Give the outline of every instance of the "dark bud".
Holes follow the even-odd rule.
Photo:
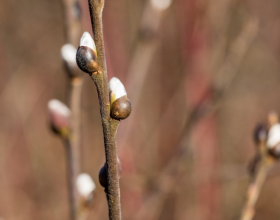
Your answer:
[[[104,187],[105,188],[107,188],[108,181],[107,180],[107,164],[105,163],[103,167],[100,170],[99,175],[99,179],[100,185]],[[119,179],[120,178],[122,171],[122,167],[120,159],[117,157],[118,174]]]
[[[107,167],[106,162],[103,167],[101,169],[99,173],[99,179],[100,185],[104,187],[105,189],[107,186]]]
[[[268,153],[275,158],[278,159],[280,158],[280,143],[278,144],[272,148],[268,149]]]
[[[76,61],[79,68],[83,71],[90,74],[98,71],[98,66],[96,61],[97,57],[95,52],[90,48],[85,46],[79,46],[77,52],[76,57]]]
[[[111,117],[117,120],[123,120],[127,118],[131,113],[132,108],[131,101],[126,97],[128,96],[122,96],[114,101],[111,106]]]

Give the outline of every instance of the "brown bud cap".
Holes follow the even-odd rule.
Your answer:
[[[95,52],[90,48],[86,46],[79,46],[76,55],[76,60],[77,64],[81,70],[87,73],[93,73],[98,71],[98,65],[96,61],[97,56]]]
[[[280,143],[276,144],[273,148],[269,148],[268,151],[268,153],[277,159],[279,159],[280,157]]]
[[[131,114],[132,106],[130,100],[126,97],[128,96],[122,96],[114,101],[111,106],[111,117],[117,120],[121,120],[125,119]]]

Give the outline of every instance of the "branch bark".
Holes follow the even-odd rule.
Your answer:
[[[68,95],[68,105],[71,111],[71,129],[69,137],[65,141],[65,147],[67,164],[68,176],[67,182],[68,182],[69,205],[70,219],[73,220],[78,220],[79,218],[80,201],[76,186],[76,180],[80,172],[80,138],[81,134],[80,127],[81,97],[82,88],[83,82],[83,75],[78,73],[76,68],[70,67],[65,67],[65,73],[66,71],[69,78],[69,85],[67,93]],[[64,12],[65,19],[66,33],[67,42],[71,44],[76,47],[79,43],[79,38],[81,34],[81,15],[80,8],[78,0],[62,0]]]
[[[255,214],[255,207],[263,185],[268,174],[268,173],[274,165],[275,163],[275,159],[267,153],[265,141],[262,141],[259,147],[261,155],[261,159],[259,167],[249,186],[247,194],[247,199],[245,204],[241,215],[240,220],[252,220]]]
[[[69,105],[71,112],[71,133],[69,139],[69,146],[66,145],[67,154],[68,166],[69,172],[68,172],[70,176],[68,180],[70,182],[69,185],[69,197],[73,198],[70,204],[70,213],[76,217],[71,217],[71,219],[79,220],[79,211],[80,205],[79,197],[76,186],[76,180],[80,172],[80,133],[80,116],[81,96],[83,81],[82,77],[74,77],[70,79],[70,87],[68,92],[69,94]]]
[[[75,188],[75,173],[73,157],[73,153],[70,140],[71,139],[67,138],[64,140],[65,150],[66,159],[67,175],[68,193],[69,205],[70,219],[72,220],[76,220],[76,212],[77,214],[76,205],[76,196],[74,192],[76,191]]]
[[[96,85],[100,107],[100,111],[103,129],[105,151],[107,167],[107,186],[105,190],[107,197],[109,212],[109,220],[121,220],[120,195],[119,182],[117,161],[116,140],[116,134],[119,123],[119,121],[115,120],[110,117],[110,110],[109,89],[107,75],[107,71],[104,45],[102,25],[102,12],[104,5],[104,0],[88,0],[91,19],[93,33],[93,37],[96,45],[97,53],[97,63],[99,68],[97,72],[90,75]]]

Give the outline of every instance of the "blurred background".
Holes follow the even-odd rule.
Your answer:
[[[275,0],[211,0],[122,0],[114,1],[106,0],[103,15],[105,45],[109,78],[116,76],[124,83],[133,106],[131,117],[121,123],[118,133],[118,153],[122,163],[123,172],[120,181],[123,220],[186,220],[234,220],[239,218],[245,199],[249,181],[248,164],[255,153],[252,132],[256,124],[265,120],[266,113],[273,109],[280,112],[280,2]],[[49,100],[55,98],[67,103],[68,80],[60,54],[60,49],[67,41],[67,29],[64,2],[59,0],[0,0],[0,203],[0,217],[6,220],[54,220],[69,219],[68,214],[65,152],[62,141],[50,131],[47,104]],[[97,185],[88,219],[108,219],[107,203],[103,189],[98,182],[98,174],[105,161],[102,129],[95,85],[85,73],[82,95],[81,146],[81,171],[89,173]],[[280,169],[276,167],[266,181],[257,203],[255,220],[265,219],[276,220],[280,215]],[[88,8],[86,0],[80,0],[82,29],[92,34]]]

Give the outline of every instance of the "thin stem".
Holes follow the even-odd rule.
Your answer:
[[[73,152],[71,146],[71,144],[69,138],[65,138],[67,139],[64,139],[65,149],[66,158],[67,176],[68,190],[68,194],[70,209],[70,218],[71,220],[75,220],[76,218],[76,211],[75,196],[74,191],[75,193],[75,181],[73,157]]]
[[[82,28],[81,21],[81,11],[80,7],[79,2],[78,0],[62,0],[64,17],[65,17],[65,31],[67,38],[68,42],[77,47],[79,43]]]
[[[255,206],[260,194],[261,190],[269,171],[273,166],[275,162],[275,160],[267,153],[265,143],[263,142],[262,144],[261,142],[259,147],[261,155],[261,159],[259,167],[256,174],[253,178],[249,186],[247,194],[247,199],[245,204],[241,215],[240,220],[252,220],[255,214]]]
[[[104,0],[88,0],[92,26],[94,40],[96,45],[97,51],[97,62],[99,67],[99,71],[91,75],[91,77],[95,83],[97,90],[100,108],[100,111],[103,129],[105,152],[107,167],[107,186],[106,190],[108,204],[109,214],[109,220],[121,220],[120,195],[118,172],[117,160],[116,139],[116,134],[119,121],[115,120],[110,117],[110,111],[109,90],[107,76],[107,69],[106,65],[104,43],[103,39],[102,22],[102,12],[104,5]]]
[[[73,204],[70,204],[70,209],[72,209],[74,209],[75,217],[76,220],[79,219],[78,212],[79,206],[79,197],[75,183],[78,176],[80,172],[80,116],[81,96],[83,81],[83,79],[79,77],[73,77],[70,79],[69,98],[69,106],[71,110],[71,134],[69,142],[69,146],[71,153],[67,155],[72,157],[67,160],[71,160],[68,165],[70,167],[67,169],[72,169],[71,173],[72,177],[68,180],[72,182],[71,185],[73,186],[69,192],[73,198]],[[70,210],[70,214],[74,211]]]
[[[65,142],[67,161],[68,176],[69,204],[70,218],[73,220],[78,220],[79,218],[80,201],[76,186],[76,179],[80,172],[80,118],[81,98],[81,94],[83,82],[83,77],[79,75],[75,76],[71,71],[75,71],[66,68],[67,74],[69,76],[69,80],[70,84],[67,92],[68,94],[68,104],[71,111],[71,130],[70,135]],[[82,28],[81,23],[81,13],[79,4],[79,0],[62,0],[64,12],[66,28],[66,34],[68,43],[77,46],[79,42],[80,37]]]

